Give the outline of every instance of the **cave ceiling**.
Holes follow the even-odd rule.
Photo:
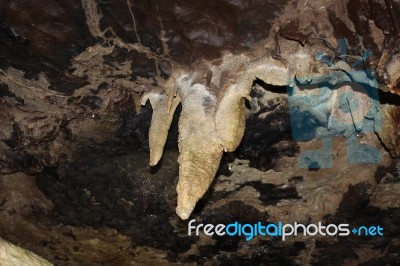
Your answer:
[[[60,139],[60,130],[65,135],[81,132],[84,117],[108,114],[120,102],[130,102],[136,112],[149,100],[154,112],[149,133],[150,153],[150,165],[156,165],[161,157],[175,110],[182,101],[179,144],[182,182],[178,183],[178,190],[189,198],[178,200],[178,214],[186,218],[207,189],[216,173],[223,151],[234,151],[241,141],[245,126],[244,99],[251,100],[250,92],[253,82],[258,79],[270,85],[285,86],[302,79],[312,83],[326,81],[332,73],[350,72],[354,69],[364,69],[368,79],[376,78],[379,82],[379,89],[397,96],[399,92],[399,38],[398,3],[391,1],[361,1],[357,0],[333,2],[281,1],[106,1],[84,0],[80,1],[1,1],[1,84],[3,107],[3,140],[19,134],[24,146],[39,145],[45,139]],[[398,137],[381,134],[381,138],[395,156],[398,152]],[[192,175],[204,176],[197,183],[193,185]],[[394,111],[386,111],[392,119],[397,119]],[[183,202],[191,202],[190,206],[182,207]],[[203,183],[203,188],[198,192],[192,187],[201,187]],[[58,160],[52,154],[47,160]],[[345,51],[341,44],[344,39]]]
[[[251,105],[260,86],[281,94],[300,84],[312,85],[326,83],[333,85],[359,78],[369,84],[375,82],[379,92],[382,124],[380,129],[375,128],[376,138],[392,158],[400,157],[400,0],[342,0],[338,1],[268,0],[71,0],[2,0],[0,7],[0,174],[5,175],[37,175],[46,171],[56,171],[61,180],[65,169],[61,169],[64,162],[74,160],[90,146],[91,152],[117,154],[142,151],[153,170],[163,159],[164,149],[179,149],[179,180],[176,185],[177,195],[174,199],[177,215],[184,220],[190,216],[199,200],[206,194],[216,175],[226,152],[233,152],[239,147],[239,153],[249,157],[254,155],[253,151],[246,153],[246,145],[251,142],[245,132],[246,128],[276,138],[252,120]],[[296,148],[289,131],[280,135],[285,142],[280,144],[259,140],[257,144],[271,152],[294,153]],[[287,118],[287,105],[285,110],[271,111],[275,116],[268,121],[274,129],[276,120]],[[250,163],[259,168],[270,169],[276,165],[275,161],[257,161]],[[93,143],[110,143],[106,150],[98,151]],[[353,119],[361,114],[352,111]]]
[[[390,71],[390,63],[396,59],[398,47],[397,38],[399,29],[397,15],[398,3],[393,3],[390,9],[384,1],[367,1],[354,0],[348,1],[310,3],[306,1],[136,1],[132,2],[126,1],[1,1],[1,65],[3,69],[11,67],[24,71],[24,76],[29,79],[38,78],[39,73],[45,73],[51,89],[69,96],[89,82],[87,76],[75,72],[80,64],[74,65],[87,51],[87,56],[94,56],[95,51],[101,58],[103,66],[115,71],[123,64],[130,63],[129,74],[117,74],[113,81],[119,78],[131,81],[149,79],[156,85],[158,78],[166,79],[180,68],[192,68],[203,60],[217,64],[224,54],[229,53],[236,55],[244,54],[255,57],[268,55],[280,59],[285,52],[285,40],[296,42],[306,47],[320,44],[335,50],[339,39],[346,39],[349,47],[348,56],[359,56],[369,49],[373,53],[367,67],[377,70],[379,80],[394,92],[398,92],[396,70]],[[90,68],[81,61],[81,68]],[[104,77],[112,73],[102,73]]]
[[[43,140],[65,139],[69,132],[73,135],[82,131],[82,122],[85,118],[106,114],[122,101],[129,101],[136,112],[149,100],[154,112],[149,133],[150,165],[156,165],[161,158],[175,110],[182,102],[182,112],[180,122],[180,181],[177,188],[179,192],[177,213],[183,218],[187,218],[212,181],[216,173],[223,152],[234,151],[241,141],[245,126],[244,99],[251,100],[250,91],[254,81],[258,79],[267,84],[279,86],[293,86],[293,82],[304,80],[310,83],[327,80],[332,73],[345,72],[362,69],[368,74],[366,79],[378,79],[380,89],[398,99],[400,75],[398,4],[390,1],[274,1],[107,1],[84,0],[80,1],[1,1],[1,55],[0,60],[3,109],[3,139],[9,139],[17,133],[23,144],[11,143],[11,147],[21,145],[31,147],[40,146]],[[393,154],[398,154],[398,136],[380,135]],[[47,162],[57,160],[59,155],[47,155]],[[388,115],[393,119],[397,119],[396,115]]]

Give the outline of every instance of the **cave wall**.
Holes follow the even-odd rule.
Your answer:
[[[33,251],[58,265],[86,264],[169,263],[219,262],[223,264],[261,262],[297,264],[362,263],[370,266],[376,261],[365,251],[372,248],[374,256],[390,263],[398,260],[398,196],[400,140],[399,1],[246,1],[110,1],[106,0],[58,1],[1,1],[0,6],[0,195],[1,219],[0,236]],[[321,144],[316,139],[304,143],[293,138],[289,88],[329,82],[333,85],[360,77],[353,73],[362,73],[362,80],[374,81],[379,92],[379,115],[382,126],[359,136],[358,141],[374,146],[382,156],[379,164],[349,165],[346,161],[346,136],[339,136],[333,143],[334,165],[329,169],[314,170],[298,168],[297,162],[303,151],[317,149]],[[253,243],[234,238],[187,237],[187,222],[181,220],[190,217],[214,223],[235,220],[246,222],[262,220],[306,221],[383,223],[390,229],[385,238],[363,242],[355,238],[349,240],[299,239],[284,243],[274,240],[257,239]],[[332,115],[333,110],[315,112],[315,118]]]

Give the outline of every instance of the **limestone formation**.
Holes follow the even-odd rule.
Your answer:
[[[399,202],[395,190],[399,188],[400,124],[400,0],[282,0],[76,0],[0,1],[0,235],[9,242],[36,253],[57,265],[189,264],[193,263],[234,265],[253,264],[321,265],[398,263],[399,237]],[[185,220],[192,218],[214,223],[229,222],[234,219],[246,222],[279,221],[313,223],[319,220],[324,223],[383,224],[389,229],[382,238],[312,238],[292,238],[284,243],[275,239],[255,238],[253,243],[236,238],[196,237],[186,235]],[[0,241],[0,249],[11,255],[0,262],[11,261],[18,247]],[[315,171],[320,161],[328,168]]]
[[[1,238],[0,239],[0,260],[2,266],[14,266],[18,265],[33,266],[47,266],[54,265],[37,255],[27,250],[12,244],[8,242]]]

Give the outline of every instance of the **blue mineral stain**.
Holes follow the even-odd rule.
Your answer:
[[[287,90],[288,94],[293,139],[299,141],[308,141],[314,139],[320,139],[322,144],[318,150],[303,151],[299,158],[299,165],[303,168],[332,168],[332,141],[334,136],[343,136],[347,138],[347,161],[352,164],[369,163],[379,163],[381,154],[378,149],[369,145],[359,143],[357,134],[379,131],[381,126],[381,118],[378,94],[378,86],[372,70],[356,70],[355,67],[363,63],[372,53],[367,50],[360,58],[351,65],[351,71],[341,71],[333,60],[321,52],[317,52],[316,59],[328,65],[332,70],[328,76],[296,77],[288,82]],[[345,40],[339,40],[339,59],[344,60],[346,56],[347,45]],[[351,123],[337,113],[341,113],[353,119]],[[362,114],[361,119],[357,121],[355,116],[357,112]],[[348,90],[340,89],[347,85]]]

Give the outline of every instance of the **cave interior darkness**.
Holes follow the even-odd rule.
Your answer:
[[[0,4],[0,265],[364,265],[400,265],[400,0],[340,0],[336,1],[268,0],[2,0]],[[349,224],[351,228],[378,226],[383,228],[384,235],[308,236],[300,235],[286,238],[258,236],[249,241],[242,236],[188,235],[188,222],[193,219],[203,224],[256,223]],[[348,84],[361,84],[362,90],[357,91]]]

